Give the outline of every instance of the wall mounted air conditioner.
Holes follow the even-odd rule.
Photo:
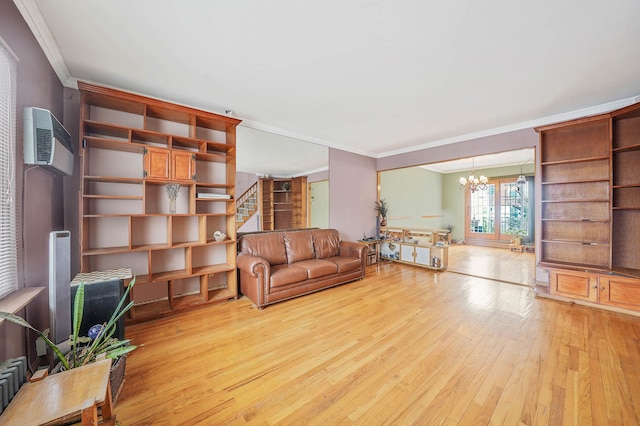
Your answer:
[[[70,135],[53,115],[49,110],[33,107],[24,107],[24,163],[43,166],[57,173],[68,175],[72,175],[74,158]]]

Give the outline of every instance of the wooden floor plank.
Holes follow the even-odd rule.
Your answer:
[[[640,418],[640,366],[638,318],[534,297],[532,288],[447,272],[435,272],[407,266],[383,262],[368,268],[366,279],[257,310],[246,298],[182,312],[172,316],[127,327],[126,335],[141,347],[129,355],[125,385],[116,405],[117,418],[123,425],[236,424],[490,424],[636,424]]]

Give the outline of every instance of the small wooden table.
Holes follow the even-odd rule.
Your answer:
[[[98,425],[98,408],[102,407],[102,421],[106,424],[115,424],[115,416],[113,412],[111,393],[109,382],[111,359],[105,359],[80,367],[48,376],[40,381],[28,383],[22,386],[17,394],[0,417],[0,424],[18,425],[52,425],[67,422],[80,414],[82,425]]]

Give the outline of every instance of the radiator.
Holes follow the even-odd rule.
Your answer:
[[[26,356],[16,358],[7,360],[0,363],[0,413],[2,413],[19,389],[27,380],[27,365]]]

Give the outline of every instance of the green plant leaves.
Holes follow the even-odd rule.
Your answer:
[[[96,338],[87,345],[87,337],[79,336],[84,310],[85,289],[83,282],[78,286],[73,303],[72,333],[70,337],[72,350],[67,359],[60,350],[48,337],[48,330],[42,332],[33,327],[23,318],[8,312],[0,312],[0,318],[22,326],[36,332],[54,352],[66,370],[84,365],[95,360],[97,356],[104,353],[107,358],[116,358],[134,350],[138,347],[130,344],[130,340],[118,340],[113,338],[118,320],[134,305],[133,301],[127,301],[131,289],[135,283],[135,276],[127,287],[123,295],[108,322],[104,323],[102,330]]]

